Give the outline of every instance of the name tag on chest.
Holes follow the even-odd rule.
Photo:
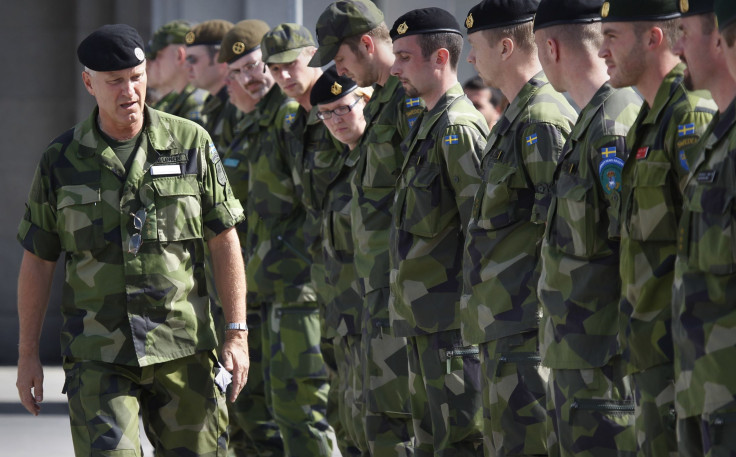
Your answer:
[[[181,165],[177,164],[164,164],[162,165],[152,165],[150,169],[150,174],[153,176],[158,176],[181,175]]]

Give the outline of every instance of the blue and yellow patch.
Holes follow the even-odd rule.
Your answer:
[[[533,134],[525,138],[525,140],[526,144],[530,146],[536,144],[538,140],[537,134]]]
[[[290,113],[290,114],[285,115],[284,120],[284,124],[287,126],[291,125],[294,121],[295,119],[295,115],[294,113]]]
[[[421,105],[421,99],[419,98],[407,98],[405,102],[407,108],[419,106]]]
[[[239,159],[231,158],[227,158],[223,160],[223,162],[224,166],[230,168],[235,168],[239,165],[240,161]]]
[[[693,123],[689,123],[682,125],[678,125],[678,136],[681,137],[689,135],[694,135],[695,133],[695,124]]]
[[[610,194],[614,192],[620,192],[622,183],[622,178],[621,178],[624,161],[615,155],[616,151],[616,147],[610,147],[606,148],[602,148],[601,151],[603,158],[599,166],[599,178],[603,189],[605,193]]]
[[[616,151],[617,151],[616,147],[607,147],[601,149],[601,153],[604,160],[605,159],[611,158],[611,156],[616,156]]]
[[[444,143],[450,145],[454,144],[458,144],[459,140],[457,135],[447,135],[449,136],[445,136],[443,140]]]
[[[684,150],[680,150],[678,154],[681,166],[685,171],[690,171],[689,166],[687,162],[687,158]]]
[[[408,124],[410,128],[413,127],[413,126],[417,119],[417,117],[413,117],[408,119]]]

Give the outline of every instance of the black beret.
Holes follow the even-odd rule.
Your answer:
[[[713,13],[714,11],[714,0],[680,0],[679,3],[680,13],[683,17],[702,14]]]
[[[262,38],[271,28],[263,21],[255,19],[239,21],[235,26],[228,31],[224,37],[221,44],[221,49],[218,56],[218,62],[222,63],[225,62],[229,64],[254,51],[259,48]]]
[[[468,34],[473,33],[480,30],[504,27],[529,22],[533,20],[540,0],[484,0],[472,8],[465,19],[465,24]]]
[[[185,41],[188,46],[203,45],[219,45],[225,35],[234,25],[232,22],[217,19],[215,20],[209,20],[201,23],[192,28],[185,36]]]
[[[324,72],[315,83],[310,94],[310,104],[314,106],[331,103],[354,91],[357,87],[356,83],[351,79],[344,76],[339,76],[334,65]]]
[[[461,34],[460,27],[454,16],[446,10],[435,7],[428,7],[430,8],[415,9],[399,17],[394,23],[390,31],[390,35],[393,41],[403,37],[418,34],[441,33],[445,32]]]
[[[145,60],[144,43],[135,28],[125,24],[112,24],[100,27],[85,38],[78,46],[77,53],[80,63],[91,70],[104,72],[122,70],[140,65]]]
[[[548,27],[557,25],[591,23],[601,21],[600,12],[603,0],[541,0],[534,19],[534,31]]]
[[[644,21],[651,21],[664,20],[677,18],[681,15],[678,6],[678,0],[609,0],[604,2],[601,8],[601,16],[603,22],[621,22]]]
[[[736,20],[736,3],[732,0],[715,0],[714,5],[714,10],[718,23],[719,31],[722,31]]]

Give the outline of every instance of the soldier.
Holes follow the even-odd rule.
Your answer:
[[[632,88],[613,89],[608,82],[605,62],[596,55],[601,44],[600,11],[603,0],[541,0],[534,22],[534,31],[540,62],[552,86],[559,92],[569,92],[575,103],[583,109],[563,149],[555,172],[553,194],[541,249],[542,270],[538,288],[542,317],[539,327],[540,353],[543,365],[551,368],[547,391],[548,419],[548,453],[552,456],[636,455],[636,441],[633,429],[633,398],[617,342],[620,289],[618,257],[621,171],[627,155],[626,136],[640,109],[641,99]],[[606,439],[590,439],[594,435]]]
[[[281,430],[287,456],[330,456],[332,444],[330,437],[333,432],[327,421],[328,376],[321,347],[322,325],[316,291],[324,291],[324,269],[317,271],[313,266],[317,255],[321,256],[320,225],[312,181],[303,183],[304,175],[300,173],[308,156],[321,165],[330,164],[338,154],[337,145],[316,115],[309,102],[310,91],[322,70],[309,68],[307,64],[316,49],[309,30],[295,24],[281,24],[264,35],[261,44],[262,58],[274,79],[284,93],[299,103],[298,112],[288,114],[289,129],[285,134],[250,160],[250,187],[248,211],[254,210],[258,217],[252,217],[253,229],[249,226],[249,266],[259,273],[252,279],[261,293],[270,293],[271,298],[262,306],[268,331],[264,333],[264,348],[271,348],[267,380],[273,413]],[[329,180],[318,181],[322,176],[321,170],[310,168],[309,177],[321,184]]]
[[[73,442],[76,456],[123,454],[140,455],[139,412],[148,436],[157,451],[169,455],[217,455],[227,451],[226,370],[234,372],[229,399],[234,402],[247,379],[248,363],[244,273],[233,226],[243,220],[242,208],[232,194],[221,161],[206,131],[191,121],[145,107],[146,79],[143,42],[135,29],[124,24],[104,25],[85,38],[77,49],[85,87],[98,103],[90,117],[54,140],[43,155],[33,182],[25,215],[17,236],[25,250],[19,276],[20,337],[17,387],[22,404],[37,416],[43,396],[43,373],[38,353],[39,338],[56,261],[61,252],[65,253],[65,279],[62,310],[64,317],[61,339]],[[213,328],[203,270],[205,240],[211,249],[225,314],[228,322],[222,353],[225,370],[218,366],[216,351],[217,338]]]
[[[191,25],[187,21],[176,20],[166,24],[155,32],[147,48],[147,71],[149,87],[154,87],[163,97],[151,107],[168,113],[186,118],[203,125],[202,111],[207,91],[196,88],[189,83],[189,78],[186,59],[185,35],[191,30]]]
[[[708,89],[719,109],[698,143],[691,147],[696,159],[691,166],[684,194],[684,209],[681,217],[674,277],[672,334],[674,339],[675,403],[677,410],[677,439],[680,456],[730,455],[736,448],[736,433],[729,419],[736,411],[734,400],[736,386],[728,364],[733,363],[735,351],[732,336],[734,329],[734,277],[736,262],[733,234],[736,157],[736,79],[729,72],[728,61],[734,62],[736,54],[734,47],[736,9],[732,2],[714,2],[722,35],[717,30],[713,0],[700,0],[680,3],[682,35],[673,49],[687,65],[684,82],[687,89]]]
[[[460,333],[459,304],[462,285],[462,251],[474,195],[480,182],[478,173],[479,155],[488,134],[487,122],[465,96],[457,79],[457,65],[464,42],[457,21],[451,14],[441,8],[425,8],[411,11],[398,18],[390,31],[396,58],[390,72],[401,81],[407,95],[424,99],[426,108],[401,146],[405,156],[397,180],[390,237],[390,258],[391,266],[389,311],[394,335],[407,337],[410,400],[416,456],[450,455],[477,456],[482,448],[481,421],[480,375],[477,346],[464,345]]]
[[[620,260],[621,292],[619,340],[635,390],[635,426],[639,455],[666,455],[677,452],[675,429],[673,354],[671,329],[673,272],[676,252],[677,225],[681,212],[683,185],[694,158],[685,155],[686,147],[695,143],[712,117],[715,106],[706,93],[688,92],[683,83],[685,67],[671,50],[678,37],[679,11],[676,0],[619,0],[604,3],[601,11],[604,40],[598,55],[606,60],[611,86],[618,87],[635,86],[645,102],[627,137],[630,152],[622,171],[622,202]]]
[[[228,71],[228,65],[219,59],[222,38],[234,26],[231,22],[223,20],[209,20],[195,26],[185,35],[185,41],[187,45],[186,54],[186,60],[189,65],[189,77],[191,82],[195,87],[206,90],[210,94],[206,100],[202,111],[205,121],[204,126],[209,133],[218,149],[224,150],[231,143],[234,133],[233,128],[238,122],[238,111],[228,100],[227,91],[225,81]]]
[[[486,85],[498,88],[511,103],[494,128],[481,158],[482,182],[474,200],[463,261],[464,289],[461,313],[463,338],[466,343],[479,344],[483,387],[485,455],[546,455],[546,414],[545,393],[549,369],[540,365],[538,334],[539,304],[536,291],[540,261],[540,249],[556,163],[577,114],[563,96],[550,85],[539,63],[531,23],[540,0],[512,2],[501,0],[485,0],[470,10],[465,21],[471,46],[468,61],[473,64]]]
[[[331,383],[330,393],[335,392],[339,413],[339,423],[343,426],[344,444],[338,441],[343,455],[369,455],[367,448],[362,449],[358,446],[366,443],[357,432],[362,432],[362,409],[356,406],[356,399],[362,407],[362,391],[355,392],[355,386],[362,386],[361,373],[357,371],[361,335],[362,297],[353,260],[354,247],[351,233],[350,210],[351,196],[350,181],[359,151],[356,147],[366,127],[366,122],[363,111],[371,90],[360,88],[351,79],[338,75],[333,65],[322,74],[310,92],[310,103],[318,109],[317,116],[323,122],[334,138],[345,145],[334,167],[343,166],[336,177],[327,188],[325,198],[322,204],[322,250],[325,267],[325,283],[327,287],[324,319],[326,328],[334,329],[333,344],[338,375]]]
[[[219,59],[228,64],[227,84],[230,101],[244,113],[232,142],[223,154],[223,164],[236,197],[247,209],[249,178],[248,160],[252,156],[258,156],[261,150],[268,151],[268,145],[286,129],[288,116],[296,110],[296,103],[287,99],[276,85],[270,74],[264,71],[260,48],[261,39],[270,28],[264,21],[250,19],[239,22],[223,36]],[[229,406],[230,418],[231,454],[237,456],[257,455],[263,457],[276,457],[284,455],[284,447],[280,432],[269,409],[265,391],[262,341],[264,329],[261,316],[263,296],[257,293],[259,286],[248,283],[248,305],[249,344],[251,365],[249,382],[238,400]],[[247,222],[238,227],[241,248],[247,263]],[[252,279],[246,266],[246,278]]]
[[[359,381],[363,381],[363,395],[357,397],[353,410],[355,441],[363,451],[370,451],[371,455],[404,457],[413,455],[411,440],[413,431],[409,406],[406,338],[392,335],[388,308],[389,286],[389,234],[396,179],[404,158],[399,144],[408,134],[412,124],[424,108],[420,98],[407,96],[398,78],[389,73],[394,60],[391,38],[382,13],[370,0],[352,0],[332,3],[324,10],[317,23],[317,35],[320,46],[309,65],[322,66],[334,59],[338,73],[349,76],[362,86],[372,85],[374,93],[364,110],[367,122],[366,130],[358,144],[357,163],[350,179],[352,195],[350,208],[355,267],[359,278],[363,304],[363,314],[357,332],[362,334],[361,340],[354,338],[355,390],[360,388]]]

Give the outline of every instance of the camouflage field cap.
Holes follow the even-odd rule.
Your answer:
[[[295,60],[300,54],[303,48],[316,45],[310,32],[303,26],[293,23],[282,23],[265,34],[261,42],[262,59],[266,63],[289,63]]]
[[[223,38],[218,58],[218,62],[223,63],[231,63],[252,52],[259,48],[263,36],[269,31],[270,27],[263,21],[255,19],[239,21]]]
[[[732,0],[716,0],[714,4],[714,10],[717,19],[719,30],[720,32],[733,23],[736,19],[736,3]]]
[[[644,21],[652,21],[672,19],[679,17],[680,13],[679,3],[686,0],[608,0],[603,3],[601,10],[602,22],[621,22]]]
[[[310,92],[310,104],[314,106],[322,104],[327,104],[336,101],[354,91],[358,87],[352,79],[338,75],[336,68],[334,65],[326,70],[315,83]]]
[[[234,25],[232,22],[217,19],[203,22],[193,27],[185,36],[185,42],[188,46],[203,45],[219,45],[225,35]]]
[[[459,24],[453,15],[444,9],[433,7],[429,8],[415,9],[399,17],[394,23],[390,31],[390,35],[393,41],[408,36],[419,34],[446,33],[454,33],[461,34]]]
[[[694,15],[705,14],[714,12],[714,0],[679,0],[679,8],[681,16],[685,17]]]
[[[542,0],[539,5],[535,16],[533,30],[535,31],[552,26],[570,24],[581,24],[601,21],[600,10],[604,0]]]
[[[537,10],[540,0],[484,0],[469,10],[465,20],[465,25],[468,34],[487,29],[491,29],[510,26],[524,23],[532,21]]]
[[[157,53],[171,44],[184,44],[186,35],[192,29],[192,24],[186,21],[180,20],[174,20],[160,27],[153,35],[146,48],[147,57],[151,59],[155,59]]]
[[[318,67],[328,64],[334,58],[342,42],[345,38],[365,33],[373,29],[385,20],[383,14],[371,0],[342,0],[330,4],[320,16],[316,24],[317,41],[320,46],[308,65]]]

